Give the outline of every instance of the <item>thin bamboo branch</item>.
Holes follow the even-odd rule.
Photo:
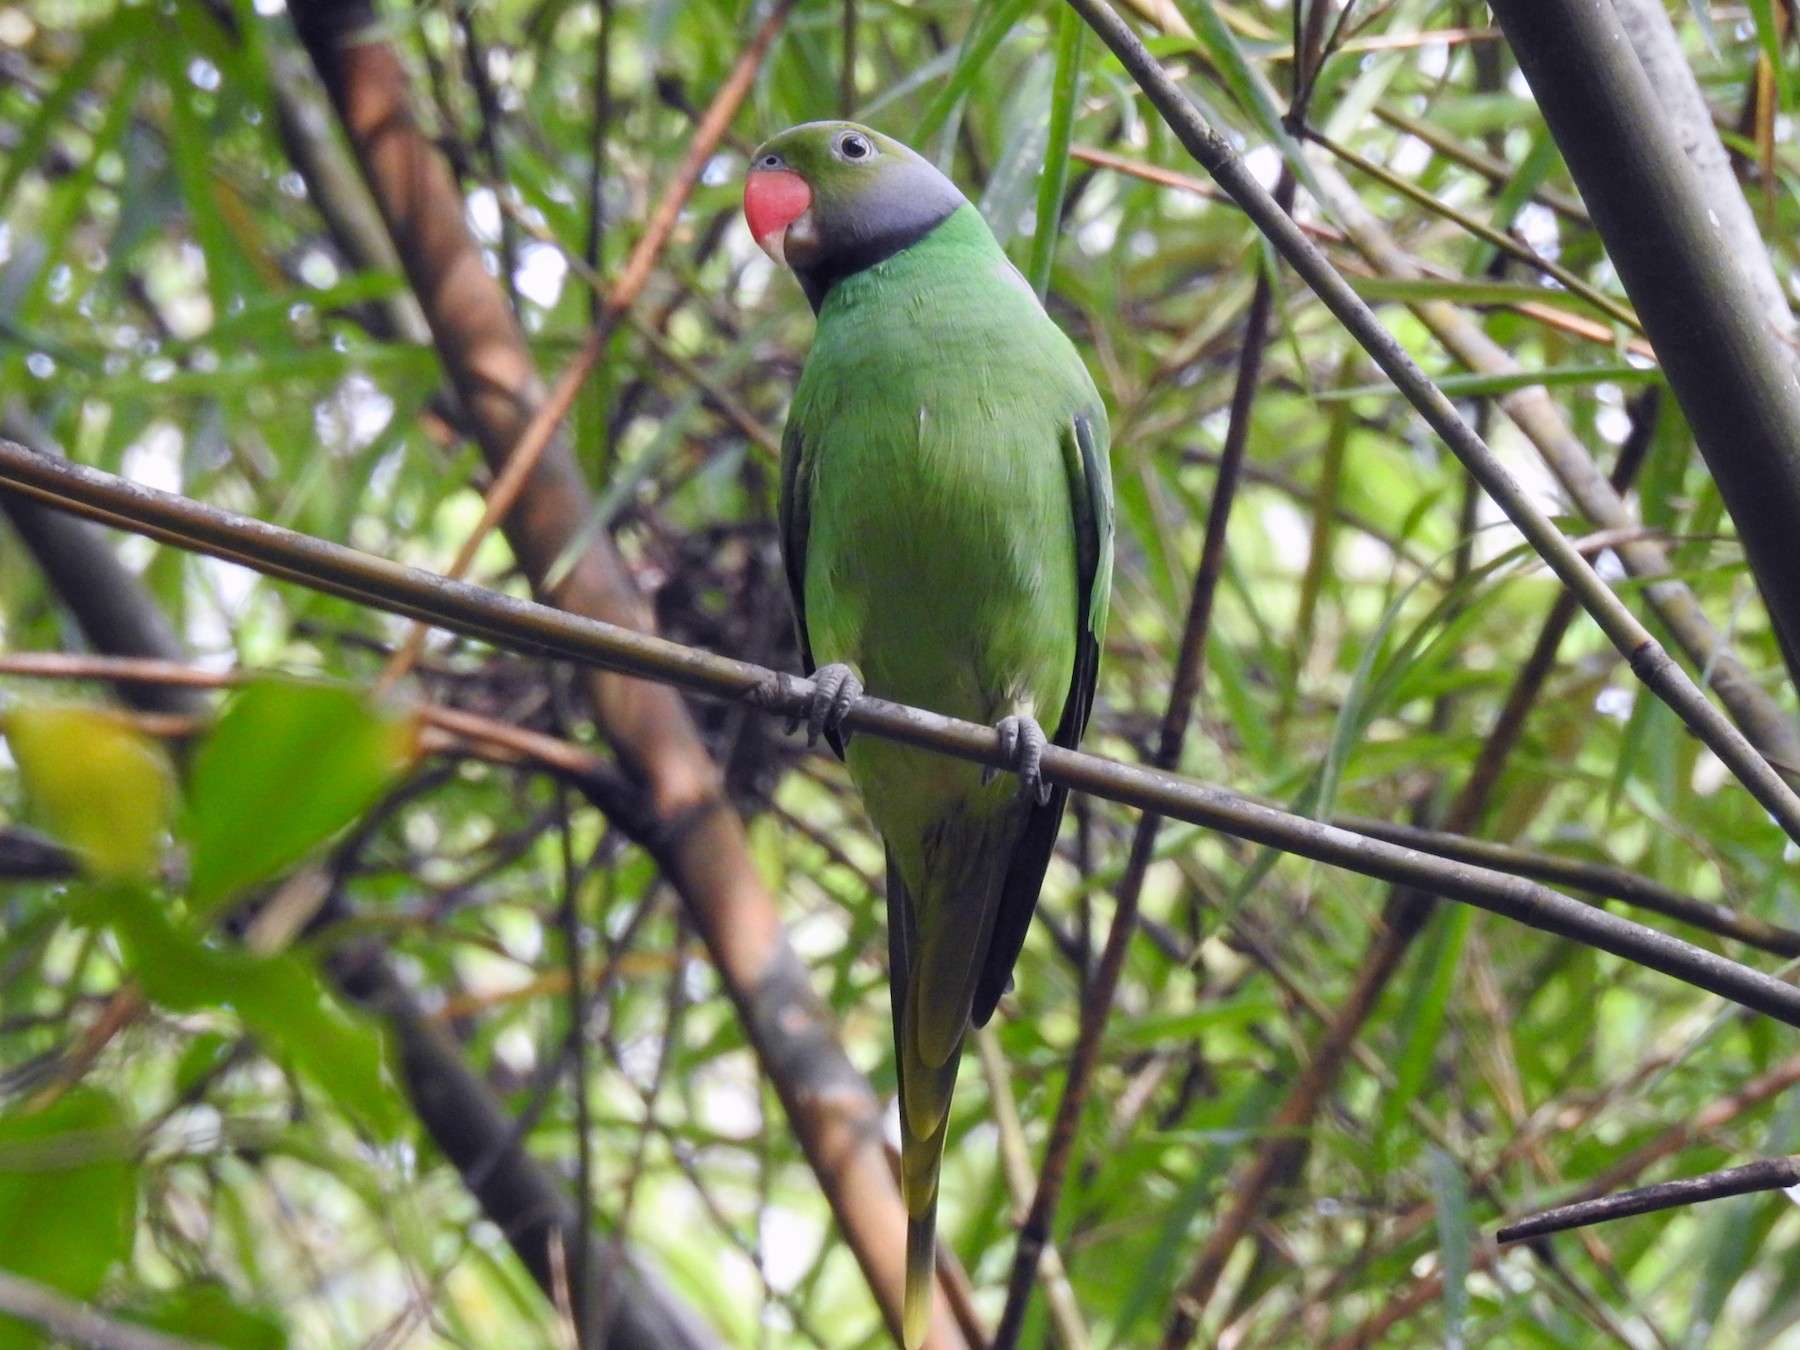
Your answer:
[[[1786,959],[1800,958],[1800,932],[1688,895],[1614,863],[1549,854],[1467,835],[1355,815],[1332,815],[1331,825],[1392,843],[1644,909]],[[612,772],[606,759],[568,740],[442,704],[419,704],[418,716],[444,734],[440,743],[426,743],[427,750],[470,750],[496,762],[528,762],[575,779]],[[210,670],[180,662],[61,653],[0,652],[0,676],[218,688],[240,684],[251,672]],[[29,869],[51,867],[47,875],[60,875],[60,853],[43,854],[25,831],[0,833],[0,876],[36,875]],[[832,841],[815,838],[814,842],[829,850]],[[184,731],[191,731],[197,720],[189,716]]]
[[[111,638],[131,642],[133,649],[168,658],[178,657],[182,650],[165,613],[147,601],[142,583],[114,556],[94,526],[15,495],[0,492],[0,509],[48,575],[61,579],[65,605],[93,646],[107,651]],[[194,711],[194,702],[163,685],[121,685],[120,694],[130,705],[145,712],[178,714]],[[64,457],[47,432],[16,407],[0,415],[0,433],[13,438],[48,456]]]
[[[1222,135],[1212,128],[1105,0],[1069,0],[1117,56],[1188,151],[1232,197],[1368,353],[1569,588],[1629,662],[1635,675],[1663,699],[1795,838],[1800,840],[1800,799],[1749,741],[1706,697],[1542,511],[1332,265],[1273,200]]]
[[[547,1295],[553,1291],[551,1251],[562,1248],[568,1225],[587,1221],[569,1205],[556,1177],[527,1151],[505,1114],[450,1040],[432,1032],[376,944],[362,943],[351,967],[334,968],[347,994],[374,995],[386,1014],[412,1103],[425,1130],[448,1157],[497,1158],[502,1178],[477,1193],[485,1215],[500,1230]],[[197,691],[217,682],[209,671],[181,680],[183,652],[167,623],[156,621],[157,605],[134,573],[121,572],[103,622],[89,630],[90,642],[102,651],[129,654],[112,660],[122,669],[112,677],[122,697],[138,706],[174,707],[189,718],[203,714],[207,706]],[[583,1284],[605,1286],[611,1293],[601,1313],[609,1344],[621,1350],[714,1350],[717,1338],[618,1242],[591,1243]],[[134,982],[117,991],[64,1066],[70,1071],[89,1059],[145,1005]],[[96,574],[96,563],[69,550],[38,555],[53,588],[63,597]],[[75,551],[103,549],[103,541],[87,531],[67,537]],[[145,699],[151,680],[165,697]]]
[[[1009,1194],[1020,1217],[1032,1201],[1035,1185],[1024,1128],[1013,1099],[1011,1080],[1004,1053],[992,1023],[975,1030],[974,1039],[999,1138],[1001,1165]],[[1053,1243],[1046,1243],[1042,1257],[1047,1302],[1058,1341],[1064,1350],[1086,1350],[1092,1342],[1059,1252]]]
[[[459,547],[447,575],[462,578],[482,544],[499,524],[513,512],[622,317],[636,304],[673,232],[680,215],[782,27],[792,0],[775,6],[741,56],[704,115],[677,170],[666,187],[620,275],[605,296],[580,349],[518,434],[485,497],[482,516]],[[424,639],[424,626],[415,626],[398,648],[376,685],[383,690],[404,676],[417,659]]]
[[[1180,1290],[1165,1329],[1164,1350],[1185,1345],[1197,1330],[1237,1244],[1251,1228],[1269,1193],[1303,1165],[1307,1149],[1306,1129],[1336,1080],[1348,1051],[1431,914],[1435,902],[1419,889],[1400,888],[1388,898],[1385,927],[1375,936],[1357,970],[1349,993],[1274,1115],[1268,1136],[1232,1183],[1225,1209],[1216,1219]],[[1543,628],[1532,663],[1522,670],[1506,703],[1513,715],[1500,718],[1487,736],[1482,753],[1445,816],[1448,831],[1466,835],[1480,819],[1498,779],[1497,773],[1523,729],[1525,712],[1540,690],[1566,623],[1559,602]],[[1643,408],[1614,473],[1621,489],[1640,465],[1653,421]]]
[[[1516,177],[1516,167],[1504,160],[1474,149],[1425,119],[1411,117],[1391,104],[1381,103],[1374,108],[1375,115],[1394,128],[1422,141],[1439,154],[1486,178],[1496,187],[1504,186]],[[1575,198],[1541,186],[1532,193],[1532,199],[1570,220],[1585,226],[1591,224],[1586,208]]]
[[[1557,1207],[1540,1212],[1500,1228],[1494,1236],[1499,1243],[1519,1242],[1610,1220],[1745,1194],[1800,1186],[1800,1156],[1764,1160]]]
[[[277,578],[524,652],[560,657],[628,677],[662,682],[703,695],[732,699],[789,719],[803,714],[813,694],[811,681],[442,577],[119,478],[89,467],[46,459],[0,438],[0,483],[41,500],[199,552],[231,558]],[[1402,848],[1292,814],[1165,772],[1053,747],[1046,750],[1041,770],[1049,781],[1380,879],[1461,901],[1613,953],[1799,1027],[1800,988],[1520,878]],[[1009,765],[994,729],[865,696],[850,708],[845,728],[1003,769]],[[788,960],[803,989],[805,974],[789,948],[780,973],[785,981]],[[793,1050],[816,1055],[818,1048],[802,1037]],[[763,1005],[759,1017],[780,1012],[779,1002]]]
[[[1638,1149],[1583,1186],[1581,1198],[1599,1198],[1641,1174],[1645,1169],[1729,1124],[1749,1110],[1773,1100],[1800,1082],[1800,1055],[1793,1056]],[[1434,1272],[1395,1292],[1389,1302],[1348,1333],[1330,1342],[1326,1350],[1362,1350],[1378,1344],[1393,1327],[1438,1301],[1444,1287],[1441,1273]],[[1476,1249],[1471,1271],[1487,1270],[1498,1256],[1498,1247],[1484,1243]],[[1409,1217],[1413,1228],[1420,1226],[1435,1212],[1435,1204],[1427,1201]]]
[[[396,1039],[401,1074],[414,1109],[444,1155],[457,1167],[486,1213],[505,1220],[502,1229],[541,1288],[548,1294],[557,1286],[556,1253],[568,1250],[566,1235],[589,1218],[579,1213],[559,1178],[530,1152],[519,1130],[443,1028],[421,1010],[375,944],[364,942],[334,953],[329,964],[344,992],[383,1016]],[[608,1346],[638,1346],[650,1350],[716,1350],[718,1338],[614,1241],[590,1240],[587,1284],[597,1291],[599,1326],[592,1329]]]
[[[1404,177],[1310,127],[1302,134],[1328,152],[1403,196],[1553,280],[1619,324],[1639,333],[1642,326],[1629,307],[1593,286],[1568,269],[1542,255],[1516,237],[1442,201]]]

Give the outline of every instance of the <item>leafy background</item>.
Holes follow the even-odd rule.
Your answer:
[[[502,1107],[524,1152],[694,1320],[698,1345],[883,1344],[883,1317],[671,872],[639,846],[629,771],[607,811],[543,756],[419,717],[420,703],[529,729],[593,760],[611,750],[567,668],[438,634],[387,703],[365,700],[409,626],[365,607],[124,534],[108,540],[198,673],[297,676],[110,713],[111,685],[4,668],[0,814],[74,846],[87,870],[13,865],[0,899],[0,1266],[129,1319],[223,1346],[572,1344],[569,1282],[538,1277],[402,1088],[403,1017],[359,1010],[341,956],[375,943],[422,1025],[475,1073],[440,1085]],[[1612,1188],[1800,1150],[1800,1058],[1786,1029],[1620,958],[1185,825],[1160,833],[1052,1233],[1058,1256],[1023,1342],[1133,1346],[1161,1338],[1234,1197],[1253,1202],[1199,1315],[1211,1344],[1800,1345],[1800,1216],[1779,1193],[1650,1215],[1529,1247],[1495,1248],[1493,1227],[1599,1179]],[[1091,751],[1151,759],[1171,688],[1265,246],[1240,212],[1209,188],[1114,59],[1051,6],[846,0],[793,6],[501,0],[382,8],[373,38],[398,54],[421,122],[454,167],[467,223],[547,382],[565,368],[752,34],[779,23],[749,92],[567,416],[567,443],[596,497],[584,528],[612,540],[666,635],[767,665],[796,666],[774,535],[774,440],[812,325],[796,289],[753,249],[737,213],[746,153],[764,133],[847,110],[934,155],[965,187],[1080,345],[1112,407],[1120,555]],[[276,3],[41,1],[0,6],[0,383],[9,438],[381,556],[445,571],[480,519],[488,477],[395,265],[371,266],[343,222],[365,200],[303,47]],[[1560,588],[1315,299],[1277,270],[1183,772],[1326,816],[1454,823],[1523,868],[1525,853],[1615,866],[1661,888],[1763,921],[1760,946],[1640,916],[1770,971],[1799,953],[1792,845],[1583,619],[1569,625],[1515,735],[1494,731]],[[1485,8],[1425,0],[1333,6],[1146,4],[1133,21],[1270,185],[1284,111],[1387,175],[1310,146],[1418,266],[1413,279],[1378,276],[1305,189],[1296,214],[1570,534],[1593,530],[1494,400],[1517,382],[1452,360],[1409,305],[1448,304],[1531,372],[1602,470],[1635,447],[1635,513],[1784,717],[1793,689],[1731,525],[1530,96]],[[1118,897],[1136,813],[1093,799],[1075,809],[988,1057],[965,1063],[947,1163],[944,1233],[991,1328]],[[877,848],[839,766],[741,708],[694,704],[763,880],[849,1059],[880,1095],[893,1090]],[[1795,268],[1796,174],[1787,14],[1766,4],[1673,15],[1783,282]],[[70,619],[69,586],[19,532],[0,535],[0,643],[15,656],[103,648]],[[475,552],[473,578],[519,596],[533,588],[498,534]],[[1513,233],[1569,275],[1552,283],[1441,207]],[[1602,549],[1600,569],[1641,610],[1643,587]],[[1497,767],[1477,803],[1464,786],[1487,743]],[[25,1322],[0,1316],[0,1346],[42,1343]]]

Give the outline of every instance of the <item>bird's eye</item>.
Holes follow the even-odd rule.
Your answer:
[[[783,159],[779,154],[771,152],[762,156],[757,162],[757,168],[764,170],[773,170],[783,167]]]
[[[839,139],[836,147],[839,157],[850,162],[859,162],[872,158],[876,149],[867,137],[857,132],[846,132]]]

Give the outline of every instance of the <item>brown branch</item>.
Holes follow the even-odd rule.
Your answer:
[[[95,1350],[219,1350],[214,1343],[175,1337],[134,1323],[115,1319],[40,1282],[0,1269],[0,1312],[38,1325],[58,1342],[80,1345]]]
[[[1498,1229],[1497,1242],[1512,1243],[1616,1219],[1750,1193],[1790,1188],[1800,1184],[1800,1155],[1765,1160],[1548,1209]]]
[[[891,1328],[899,1328],[904,1212],[881,1151],[881,1105],[843,1051],[750,858],[741,820],[722,798],[722,778],[674,689],[591,669],[586,684],[597,721],[627,769],[642,784],[668,844],[659,857],[701,934],[828,1200]],[[489,465],[498,473],[546,405],[523,334],[466,230],[462,199],[447,166],[412,114],[405,71],[397,55],[367,22],[373,10],[361,0],[308,0],[292,10],[397,245],[449,376]],[[647,633],[655,627],[651,609],[606,536],[589,530],[595,500],[564,439],[551,438],[502,525],[517,559],[547,600],[570,613]],[[769,16],[695,135],[683,172],[697,175],[789,10],[783,3]],[[650,273],[683,198],[668,193],[617,288],[633,297]],[[599,359],[596,327],[558,385],[571,399],[584,363]],[[933,1323],[933,1345],[951,1347],[965,1343],[954,1323],[942,1313]]]
[[[1622,1187],[1651,1166],[1726,1125],[1753,1108],[1765,1104],[1800,1082],[1800,1054],[1788,1059],[1626,1157],[1584,1187],[1581,1198],[1596,1198]],[[1432,1274],[1395,1293],[1389,1302],[1350,1332],[1330,1343],[1326,1350],[1360,1350],[1378,1344],[1387,1331],[1410,1316],[1434,1304],[1442,1295],[1442,1275]],[[1470,1269],[1477,1271],[1490,1267],[1499,1249],[1485,1244],[1477,1248]],[[1420,1205],[1411,1218],[1415,1230],[1435,1212],[1434,1203]],[[1495,1171],[1519,1151],[1515,1143],[1489,1171]]]
[[[102,651],[126,650],[174,660],[184,654],[167,616],[151,601],[140,580],[113,555],[98,527],[13,493],[0,493],[0,509],[43,569],[91,645]],[[181,714],[195,711],[199,705],[189,693],[160,684],[133,684],[128,681],[119,685],[118,694],[132,707],[144,712]],[[9,409],[0,420],[0,430],[41,454],[62,458],[62,451],[35,421],[17,409]]]

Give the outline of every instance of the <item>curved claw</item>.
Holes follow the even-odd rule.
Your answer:
[[[864,685],[847,664],[833,663],[817,669],[812,675],[813,690],[804,716],[808,747],[814,746],[823,734],[837,735],[852,705],[864,692]],[[790,732],[798,727],[803,719],[796,717],[788,724]]]
[[[1002,752],[1020,779],[1020,796],[1044,806],[1049,800],[1052,786],[1041,775],[1041,760],[1048,741],[1041,727],[1034,718],[1022,715],[1008,715],[995,724]],[[983,774],[983,785],[992,780],[997,771],[991,767]]]

